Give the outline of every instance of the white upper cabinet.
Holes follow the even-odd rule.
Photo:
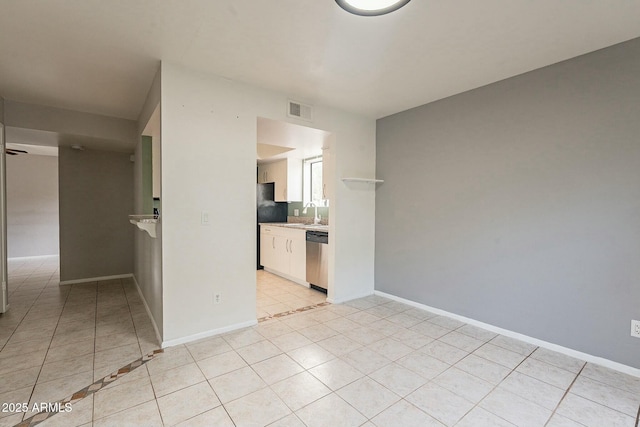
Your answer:
[[[298,159],[284,159],[275,162],[260,164],[258,166],[258,183],[268,183],[272,182],[275,184],[274,193],[275,202],[297,202],[302,201],[302,160]]]

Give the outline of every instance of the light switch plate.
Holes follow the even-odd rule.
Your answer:
[[[209,212],[207,211],[202,211],[201,214],[201,225],[209,225]]]

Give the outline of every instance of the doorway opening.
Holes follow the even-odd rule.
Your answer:
[[[59,202],[58,179],[58,148],[54,147],[16,143],[6,143],[5,157],[7,274],[7,297],[10,301],[12,296],[29,295],[53,282],[59,283]]]
[[[322,130],[281,121],[258,117],[256,155],[257,211],[256,246],[257,260],[256,283],[256,310],[258,320],[278,316],[326,303],[327,293],[331,291],[325,280],[323,289],[319,289],[307,273],[309,265],[317,262],[308,258],[307,231],[311,230],[328,233],[329,223],[331,160],[327,154],[333,139],[332,133]],[[328,266],[326,262],[322,265],[326,279]]]

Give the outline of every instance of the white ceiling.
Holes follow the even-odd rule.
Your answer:
[[[286,93],[300,101],[331,106],[378,118],[640,36],[640,1],[624,0],[587,1],[583,0],[414,0],[396,13],[378,17],[361,17],[347,14],[331,0],[126,0],[61,0],[33,1],[0,0],[0,95],[9,99],[136,120],[160,60],[174,61],[196,69]]]
[[[258,163],[264,163],[285,158],[290,158],[305,159],[322,155],[322,149],[326,146],[331,135],[329,132],[307,127],[269,119],[258,117],[257,124],[257,155]]]

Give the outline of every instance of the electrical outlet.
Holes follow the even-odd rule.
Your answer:
[[[220,304],[221,302],[221,294],[217,293],[215,293],[214,296],[214,304]]]
[[[638,320],[632,320],[631,323],[631,336],[635,337],[640,338],[640,321]]]

